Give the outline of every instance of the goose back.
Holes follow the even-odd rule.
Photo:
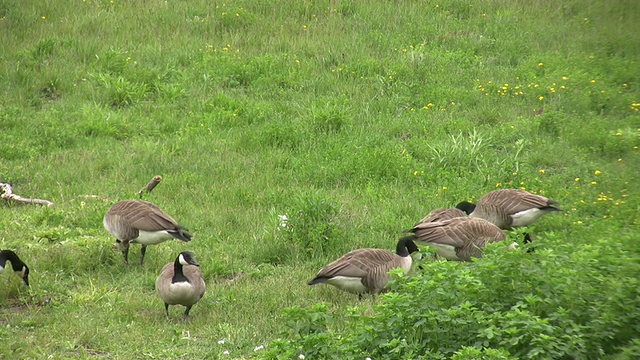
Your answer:
[[[521,189],[500,189],[489,192],[480,199],[469,216],[473,218],[482,218],[492,223],[502,229],[510,229],[516,227],[521,227],[530,225],[549,212],[562,211],[557,207],[558,202],[552,200],[540,195],[533,194]]]
[[[395,253],[385,249],[366,248],[354,250],[322,268],[308,284],[313,285],[325,282],[335,286],[342,290],[353,293],[362,293],[367,292],[373,295],[380,292],[386,287],[389,277],[389,270],[397,268],[403,269],[405,273],[410,270],[412,263],[411,253],[417,251],[417,247],[411,239],[401,239]]]
[[[461,217],[467,217],[467,214],[463,211],[457,208],[442,208],[433,210],[418,223],[429,222],[437,222],[451,219]]]
[[[439,255],[449,260],[468,261],[473,257],[478,258],[482,256],[484,246],[488,243],[506,240],[506,236],[499,228],[489,222],[482,219],[477,219],[461,217],[448,220],[437,222],[419,224],[409,231],[415,235],[415,242],[421,244],[429,246],[435,249]]]
[[[108,211],[103,220],[104,226],[113,236],[122,241],[134,240],[140,236],[140,232],[154,232],[167,231],[170,237],[175,237],[185,241],[191,240],[191,236],[186,229],[178,224],[171,216],[167,214],[156,205],[147,201],[137,200],[126,200],[114,204]]]

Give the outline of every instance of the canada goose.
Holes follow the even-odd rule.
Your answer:
[[[467,213],[457,208],[442,208],[436,209],[431,211],[427,216],[422,219],[419,223],[430,222],[435,222],[447,220],[460,217],[467,217]]]
[[[435,249],[437,254],[449,260],[460,261],[470,261],[472,257],[478,258],[482,256],[483,249],[486,244],[505,240],[506,236],[501,229],[487,221],[480,219],[474,219],[466,217],[461,217],[437,222],[426,222],[420,223],[407,231],[414,234],[413,239],[416,243],[429,246]]]
[[[178,256],[174,262],[168,263],[162,268],[161,272],[156,281],[156,290],[164,302],[166,315],[169,316],[168,309],[169,305],[182,305],[186,307],[183,317],[188,317],[190,311],[193,305],[199,301],[205,293],[206,287],[203,277],[193,253],[189,251],[183,251]]]
[[[104,228],[116,238],[116,246],[122,251],[125,263],[128,263],[129,243],[139,243],[142,245],[140,263],[142,266],[147,245],[155,245],[170,239],[175,238],[185,241],[190,241],[192,237],[186,228],[182,227],[170,216],[163,211],[156,205],[146,201],[138,200],[126,200],[114,204],[108,211],[103,220]]]
[[[398,241],[395,253],[385,249],[366,248],[354,250],[320,269],[315,278],[308,282],[309,285],[327,283],[347,292],[359,294],[360,298],[363,293],[368,293],[373,297],[387,286],[389,276],[388,271],[395,268],[400,268],[407,272],[411,269],[412,262],[411,253],[418,251],[416,244],[408,236]]]
[[[555,206],[559,203],[543,196],[532,194],[524,190],[518,189],[500,189],[489,192],[481,198],[476,205],[465,201],[459,203],[456,207],[466,213],[472,218],[482,218],[505,230],[531,225],[544,215],[553,212],[563,211]]]
[[[4,269],[7,261],[10,261],[12,268],[16,274],[21,278],[26,286],[29,286],[29,279],[28,281],[29,270],[28,266],[20,260],[16,253],[10,250],[0,250],[0,274]]]

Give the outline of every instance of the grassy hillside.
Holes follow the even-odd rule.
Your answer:
[[[565,1],[561,4],[476,0],[378,2],[358,0],[306,1],[148,1],[68,0],[37,2],[5,0],[0,5],[0,178],[22,196],[49,199],[57,204],[50,208],[0,203],[0,249],[14,249],[31,268],[31,288],[21,288],[18,278],[5,272],[0,280],[0,358],[253,358],[262,354],[254,349],[286,334],[283,309],[328,302],[334,330],[343,327],[352,304],[371,308],[370,302],[328,287],[305,285],[319,267],[356,247],[394,248],[397,237],[432,209],[476,199],[495,188],[523,188],[559,201],[566,212],[547,216],[532,231],[542,254],[575,253],[581,264],[614,261],[604,253],[609,246],[620,256],[619,281],[637,285],[638,249],[640,149],[640,6],[634,1]],[[112,202],[132,198],[156,174],[164,179],[147,199],[156,203],[195,234],[191,244],[172,241],[148,248],[144,266],[138,266],[139,246],[132,244],[131,265],[126,267],[101,223]],[[168,320],[153,287],[158,271],[184,248],[194,251],[208,282],[208,291],[185,323],[176,307]],[[279,214],[289,218],[281,227]]]

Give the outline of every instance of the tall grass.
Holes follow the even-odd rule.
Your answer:
[[[638,225],[640,110],[640,12],[635,1],[536,3],[501,1],[375,2],[355,0],[321,1],[242,1],[134,2],[101,0],[40,2],[4,1],[0,7],[0,178],[24,196],[46,198],[58,204],[53,209],[3,203],[0,218],[0,248],[14,248],[32,269],[31,288],[26,290],[9,274],[0,292],[0,355],[21,358],[226,358],[260,357],[254,350],[287,332],[283,308],[330,302],[335,324],[344,324],[349,305],[371,305],[331,288],[307,288],[306,283],[319,267],[356,247],[393,248],[400,233],[434,208],[474,199],[495,188],[516,187],[544,194],[560,202],[566,213],[548,216],[536,225],[534,237],[545,246],[546,234],[576,244],[572,251],[587,251],[591,243],[605,239],[617,244]],[[100,222],[113,201],[134,198],[138,189],[157,173],[165,179],[147,199],[158,204],[195,234],[192,243],[169,242],[150,248],[144,266],[125,266]],[[186,247],[195,252],[210,287],[189,321],[167,318],[152,286],[161,266]],[[140,250],[132,246],[133,264]],[[279,214],[289,218],[283,227]]]

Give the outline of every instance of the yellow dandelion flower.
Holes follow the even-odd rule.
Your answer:
[[[582,223],[582,221],[577,221],[576,224],[581,225]]]
[[[625,88],[629,87],[628,86],[628,84],[624,83],[621,85]]]
[[[561,88],[560,89],[564,90],[565,89],[567,88],[563,85],[559,87]]]
[[[538,172],[541,174],[545,174],[545,170],[544,169],[540,169]]]
[[[414,171],[413,175],[416,176],[417,176],[418,172],[419,171]]]
[[[46,20],[46,16],[42,16],[42,19],[45,20]]]
[[[448,191],[448,187],[444,186],[443,185],[442,190],[446,191],[447,189]]]
[[[410,108],[410,112],[415,112],[415,108]]]
[[[502,183],[496,183],[496,188],[502,187]]]
[[[305,31],[308,29],[307,25],[304,25],[303,28],[304,32]]]
[[[513,176],[517,176],[517,172],[513,172],[512,175]]]
[[[393,77],[391,76],[389,76],[389,81],[392,81],[393,79]]]
[[[539,88],[539,84],[534,84],[534,88]]]
[[[580,180],[579,176],[578,178],[577,176],[574,180],[575,182],[579,182]]]
[[[616,161],[621,162],[622,162],[622,159],[620,158]]]
[[[597,182],[593,181],[589,184],[593,185],[597,185]]]
[[[601,171],[597,170],[595,170],[594,173],[596,175],[600,175],[601,173]]]
[[[542,62],[538,64],[538,67],[543,67],[544,65]]]
[[[568,79],[568,77],[564,76],[562,78],[563,81],[567,81]]]
[[[236,13],[235,16],[238,17],[241,15],[238,13]]]
[[[538,100],[539,98],[539,102],[540,101],[544,100],[544,97],[543,96],[539,96]]]
[[[592,82],[590,83],[595,84],[596,82],[596,80],[594,79],[590,81]]]

